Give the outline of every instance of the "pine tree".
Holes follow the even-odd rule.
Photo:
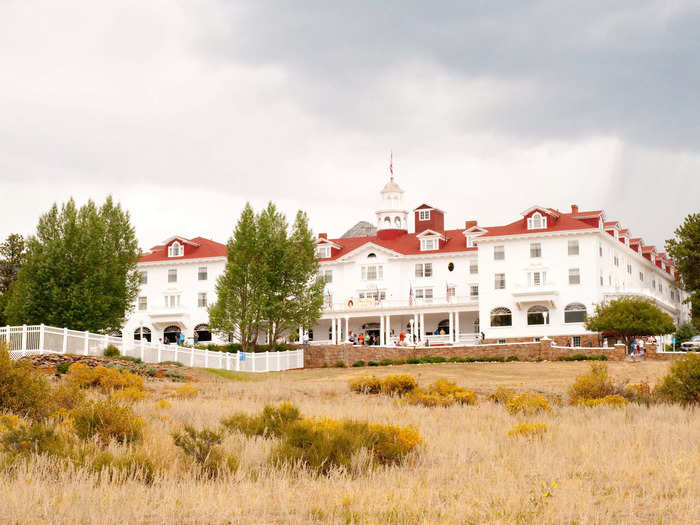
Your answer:
[[[7,324],[4,312],[7,302],[9,289],[13,282],[16,281],[18,272],[24,258],[25,252],[25,242],[23,236],[18,234],[11,234],[0,246],[0,326]]]
[[[122,326],[138,292],[139,282],[136,266],[139,251],[135,233],[128,214],[110,196],[100,208],[91,200],[79,209],[72,198],[59,209],[56,203],[39,221],[36,234],[28,239],[26,256],[15,283],[11,286],[5,311],[8,321],[13,324],[36,324],[41,323],[81,330],[100,332],[116,330]]]
[[[666,249],[672,258],[678,270],[682,287],[690,294],[689,300],[691,304],[693,321],[696,327],[700,330],[700,213],[687,215],[682,225],[675,230],[675,238],[666,241]]]

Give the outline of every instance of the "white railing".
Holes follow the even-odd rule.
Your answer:
[[[398,299],[385,299],[378,301],[371,298],[366,298],[362,299],[355,297],[348,297],[343,300],[339,300],[333,299],[332,305],[324,304],[324,312],[345,312],[375,310],[386,310],[398,308],[409,308],[440,306],[474,304],[478,303],[478,297],[472,296],[449,296],[443,295],[430,298],[416,298],[412,300],[408,298]]]
[[[47,326],[43,325],[0,326],[0,341],[4,341],[9,345],[10,357],[16,359],[26,356],[47,353],[72,354],[101,356],[107,346],[112,345],[120,351],[121,355],[137,357],[146,362],[178,361],[187,366],[251,372],[264,372],[303,368],[304,364],[304,349],[275,352],[260,352],[256,353],[244,352],[229,353],[184,347],[173,344],[150,343],[144,340],[138,341],[97,334]]]

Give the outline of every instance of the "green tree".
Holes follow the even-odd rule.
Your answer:
[[[635,297],[625,297],[596,305],[595,313],[587,318],[585,325],[587,330],[598,332],[611,332],[622,336],[626,344],[635,337],[668,334],[674,332],[675,328],[672,318],[650,302],[644,299]]]
[[[134,230],[130,223],[129,215],[109,196],[100,208],[91,200],[79,209],[72,198],[60,208],[55,204],[39,221],[36,234],[28,239],[26,255],[15,282],[11,286],[5,311],[9,324],[46,324],[99,332],[119,329],[123,325],[126,314],[132,307],[139,288],[139,277],[136,271],[137,258],[140,254]]]
[[[251,348],[261,333],[267,333],[270,342],[275,343],[285,331],[294,330],[299,326],[308,326],[319,317],[323,301],[323,284],[318,278],[318,261],[315,254],[315,241],[309,228],[306,214],[299,210],[291,231],[284,215],[270,202],[263,211],[256,216],[251,206],[247,204],[240,217],[233,235],[227,245],[227,267],[217,283],[217,303],[210,308],[210,324],[212,329],[239,339],[245,351]]]
[[[18,234],[11,234],[0,246],[0,325],[5,325],[7,322],[4,313],[7,301],[9,288],[13,282],[17,279],[17,275],[25,254],[25,242],[23,236]]]
[[[684,323],[677,328],[676,335],[676,346],[691,339],[693,336],[698,335],[698,331],[692,323]]]
[[[675,237],[666,241],[666,250],[673,259],[679,274],[682,288],[690,295],[688,299],[691,304],[692,318],[696,328],[700,329],[700,213],[695,213],[687,216],[682,225],[677,228],[674,233]]]

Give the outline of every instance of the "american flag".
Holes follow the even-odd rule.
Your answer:
[[[391,175],[393,176],[393,150],[390,154],[390,165],[389,167]]]
[[[330,292],[330,291],[327,292],[328,302],[328,308],[332,310],[333,307],[332,302],[332,296]]]
[[[409,305],[410,307],[413,303],[413,292],[412,285],[410,285],[409,296]]]

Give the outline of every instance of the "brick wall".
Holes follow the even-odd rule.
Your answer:
[[[596,347],[601,346],[601,341],[598,334],[574,334],[581,338],[581,347]],[[550,336],[556,346],[568,346],[573,336]],[[532,342],[534,337],[519,337],[517,338],[505,338],[507,343],[520,342]],[[486,338],[485,341],[488,344],[497,344],[499,338]]]
[[[553,348],[551,340],[513,344],[487,344],[475,346],[433,347],[391,347],[340,345],[310,345],[305,347],[304,358],[304,368],[310,368],[332,366],[340,360],[348,367],[357,361],[380,361],[384,359],[405,359],[413,357],[432,356],[441,356],[446,358],[457,357],[502,357],[517,356],[520,361],[551,360],[557,360],[561,357],[575,354],[596,355],[606,355],[609,360],[625,360],[625,345],[617,345],[606,349],[585,347],[565,348]],[[652,345],[648,345],[647,355],[652,354]],[[656,357],[655,348],[653,352]]]

